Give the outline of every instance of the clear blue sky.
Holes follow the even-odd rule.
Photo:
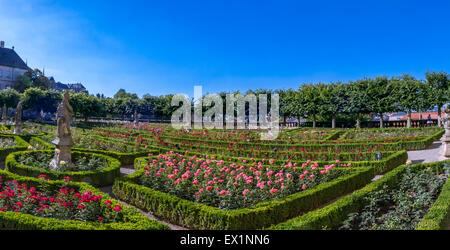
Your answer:
[[[26,0],[18,1],[0,0],[0,40],[5,40],[7,47],[15,46],[18,53],[34,68],[45,68],[46,75],[51,75],[61,82],[82,82],[91,93],[103,93],[110,97],[120,88],[142,95],[146,93],[156,95],[172,93],[184,93],[192,95],[194,85],[202,85],[205,92],[214,92],[265,88],[278,89],[297,88],[302,82],[333,81],[345,81],[384,74],[392,76],[406,72],[422,78],[428,69],[450,71],[450,3],[446,1],[276,1],[216,0],[194,1],[144,1]]]

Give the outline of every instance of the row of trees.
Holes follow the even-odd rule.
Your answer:
[[[350,117],[356,120],[356,126],[360,127],[361,119],[371,114],[377,114],[382,118],[384,113],[388,112],[403,111],[408,113],[407,127],[411,127],[411,112],[416,111],[424,111],[436,106],[438,107],[438,125],[441,126],[441,107],[449,101],[450,75],[444,72],[427,72],[425,80],[419,80],[408,74],[390,78],[383,76],[348,82],[303,84],[296,90],[292,89],[282,90],[271,90],[259,89],[254,91],[250,90],[244,94],[267,94],[270,107],[270,94],[277,93],[280,97],[280,115],[285,118],[289,117],[306,118],[312,121],[314,128],[319,117],[323,119],[330,119],[334,128],[338,118],[345,119]],[[112,98],[106,97],[102,94],[90,95],[84,92],[80,93],[71,93],[71,102],[77,117],[84,117],[87,121],[88,117],[118,117],[123,119],[132,117],[135,112],[143,116],[161,119],[170,119],[171,114],[177,107],[172,107],[171,102],[173,95],[159,96],[145,95],[141,98],[134,94],[121,89]],[[54,90],[48,89],[46,77],[38,69],[27,73],[17,81],[28,82],[28,84],[16,84],[14,89],[8,89],[0,91],[0,105],[14,108],[19,100],[23,101],[24,109],[35,111],[39,120],[41,111],[53,114],[62,98],[61,93]],[[223,103],[226,103],[226,92],[218,93],[223,99]],[[380,119],[380,127],[383,127],[383,119]]]
[[[82,117],[86,120],[90,117],[118,117],[123,119],[131,117],[135,111],[142,115],[153,117],[157,117],[160,119],[167,118],[173,111],[177,107],[171,107],[170,102],[173,95],[161,96],[144,95],[143,99],[138,98],[136,94],[127,94],[124,90],[120,90],[112,99],[99,94],[95,96],[84,92],[76,93],[71,92],[71,98],[70,102],[74,110],[76,116]],[[8,108],[15,108],[21,99],[24,109],[36,112],[36,120],[41,119],[41,111],[47,113],[55,113],[58,105],[62,99],[62,93],[55,90],[46,90],[35,87],[29,87],[21,93],[14,89],[8,88],[4,90],[0,91],[0,108],[4,105]]]
[[[450,98],[449,96],[450,78],[448,74],[444,72],[428,72],[426,75],[426,80],[419,80],[410,75],[406,74],[396,77],[389,78],[385,76],[381,76],[374,78],[367,78],[346,83],[341,82],[326,84],[322,83],[301,85],[298,90],[283,90],[277,91],[280,96],[280,111],[284,117],[292,116],[297,117],[308,116],[313,122],[314,127],[318,116],[330,117],[332,121],[332,127],[335,127],[337,115],[356,115],[356,126],[359,127],[361,116],[375,113],[380,116],[380,127],[383,127],[383,114],[387,112],[395,112],[402,111],[408,114],[407,126],[411,127],[411,113],[414,111],[425,111],[437,106],[438,110],[438,125],[441,126],[441,113],[442,106],[448,102]]]

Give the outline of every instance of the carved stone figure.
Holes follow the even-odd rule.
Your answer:
[[[137,110],[135,110],[134,115],[134,125],[136,128],[139,124],[139,121],[138,114]]]
[[[444,121],[445,127],[445,134],[444,139],[445,147],[444,156],[446,157],[450,157],[450,107],[449,107],[450,105],[446,105],[448,106],[444,109],[445,114],[446,112],[446,117],[442,119]]]
[[[71,149],[73,145],[73,138],[72,140],[70,125],[73,113],[73,110],[69,102],[70,96],[68,92],[64,92],[63,99],[59,105],[57,109],[56,115],[57,123],[57,136],[52,142],[55,146],[55,158],[51,161],[50,166],[53,169],[59,169],[64,166],[70,167],[71,163]]]
[[[16,108],[15,119],[14,130],[14,134],[21,134],[22,132],[22,102],[19,102]]]
[[[73,110],[69,102],[70,98],[69,92],[65,92],[63,96],[64,96],[62,101],[58,106],[56,114],[58,131],[57,132],[57,137],[61,138],[67,136],[71,136],[71,132],[70,127],[71,119],[73,114]]]
[[[2,122],[4,122],[4,124],[7,120],[7,109],[6,104],[4,104],[2,110]]]

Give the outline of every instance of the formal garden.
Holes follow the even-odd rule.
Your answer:
[[[165,119],[175,111],[169,104],[172,96],[156,97],[145,95],[142,99],[121,89],[113,99],[79,93],[64,93],[32,87],[20,92],[13,89],[0,90],[0,103],[3,107],[0,131],[0,229],[46,229],[164,230],[179,229],[204,230],[242,230],[253,229],[276,230],[374,230],[449,229],[450,207],[450,164],[447,144],[450,140],[448,117],[450,108],[443,109],[449,94],[431,86],[448,86],[448,75],[437,72],[427,74],[427,82],[419,81],[407,75],[390,79],[380,77],[343,84],[304,84],[298,90],[274,91],[280,94],[280,128],[278,136],[271,140],[261,140],[261,133],[272,132],[268,129],[232,128],[176,128]],[[370,115],[406,110],[407,123],[389,123],[379,119],[375,128]],[[437,105],[439,117],[436,121],[425,123],[411,119],[412,111],[428,109]],[[161,117],[150,122],[139,118],[151,115]],[[295,124],[286,122],[287,117],[299,117]],[[341,121],[352,122],[352,126],[336,125]],[[318,122],[331,119],[331,126]],[[45,114],[56,114],[45,120]],[[412,98],[420,98],[421,102],[414,102]]]
[[[350,230],[381,229],[448,229],[450,183],[447,182],[450,171],[450,161],[419,164],[410,164],[407,152],[425,150],[444,135],[444,129],[439,127],[358,129],[318,128],[287,128],[282,130],[279,138],[273,141],[260,141],[258,131],[244,130],[176,130],[167,125],[151,124],[121,124],[84,128],[66,126],[63,113],[56,126],[36,123],[23,123],[25,133],[17,133],[17,123],[4,128],[1,133],[1,155],[5,170],[0,170],[0,229],[131,229],[142,230],[197,229],[270,229],[327,229]]]

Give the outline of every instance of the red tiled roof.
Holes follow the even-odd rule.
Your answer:
[[[412,113],[411,115],[411,119],[414,120],[420,120],[420,115],[422,115],[422,120],[426,120],[428,119],[428,115],[431,115],[431,119],[438,119],[438,113],[436,112],[423,112],[421,113]],[[407,114],[400,119],[401,120],[407,120]],[[442,113],[441,116],[443,115]]]

